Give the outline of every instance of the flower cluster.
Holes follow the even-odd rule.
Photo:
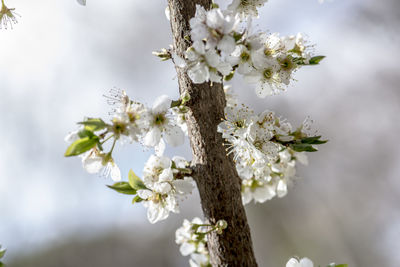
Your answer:
[[[195,217],[192,221],[185,219],[182,226],[176,230],[176,242],[180,247],[180,251],[183,256],[190,256],[189,262],[191,267],[211,267],[209,253],[207,246],[207,234],[215,230],[220,235],[228,226],[225,220],[219,220],[216,225],[206,224],[199,218]]]
[[[263,6],[268,0],[233,0],[233,2],[228,6],[228,10],[230,10],[235,13],[238,13],[242,19],[244,19],[248,17],[258,17],[258,11],[257,9]]]
[[[246,29],[239,30],[241,19],[250,16],[257,16],[257,8],[263,5],[267,1],[259,0],[253,1],[234,1],[226,10],[222,10],[217,7],[207,11],[201,6],[197,4],[195,17],[190,20],[192,45],[186,52],[186,66],[188,75],[194,83],[201,83],[210,81],[220,83],[223,78],[230,81],[236,72],[242,75],[247,82],[255,85],[256,94],[261,98],[278,93],[286,88],[292,79],[293,72],[303,65],[316,65],[322,60],[323,56],[311,57],[311,47],[300,32],[295,36],[280,36],[276,33],[270,34],[260,32],[252,34],[249,25]]]
[[[286,267],[312,267],[314,266],[312,261],[309,259],[305,257],[301,259],[293,258],[292,258],[287,262]]]
[[[310,136],[310,120],[306,119],[303,123],[297,130],[293,131],[290,123],[283,119],[275,115],[275,113],[267,110],[257,115],[250,109],[243,105],[228,105],[225,109],[225,119],[218,125],[218,130],[228,143],[228,154],[232,153],[235,161],[238,173],[242,180],[242,199],[244,204],[249,203],[253,198],[255,202],[264,202],[271,199],[276,196],[281,197],[286,196],[288,186],[294,178],[296,173],[296,162],[307,164],[307,160],[306,151],[317,151],[313,146],[327,142],[320,140],[320,136]]]
[[[16,17],[19,16],[15,11],[15,8],[9,8],[5,5],[4,0],[1,0],[0,20],[0,28],[1,30],[4,26],[4,29],[8,29],[8,23],[12,29],[12,24],[16,24],[18,22]]]
[[[300,259],[300,258],[295,257],[290,259],[289,260],[286,264],[286,267],[314,267],[314,265],[312,261],[309,258],[305,257]],[[348,265],[346,264],[338,264],[332,263],[327,266],[328,267],[348,267]]]
[[[188,167],[189,163],[184,159],[180,157],[174,157],[172,160],[163,156],[152,155],[145,165],[143,172],[143,186],[137,189],[137,195],[140,199],[137,201],[143,201],[144,206],[148,208],[147,216],[150,222],[153,223],[167,218],[170,212],[179,213],[178,201],[177,203],[178,197],[182,197],[191,193],[194,187],[194,182],[190,175],[191,171]]]
[[[90,173],[99,173],[104,176],[110,176],[116,183],[109,187],[121,193],[135,195],[134,202],[142,202],[148,209],[148,220],[153,223],[167,218],[170,212],[179,213],[178,198],[186,195],[192,192],[194,186],[193,180],[190,176],[191,170],[187,161],[180,157],[169,158],[162,156],[167,143],[172,146],[177,146],[183,144],[185,135],[187,131],[186,122],[184,118],[187,111],[185,104],[190,99],[186,95],[177,101],[173,101],[164,95],[157,98],[151,108],[130,99],[124,91],[112,89],[107,97],[108,103],[115,106],[110,124],[99,118],[87,118],[80,123],[79,129],[67,135],[65,141],[70,144],[64,156],[79,156],[86,171]],[[155,153],[148,160],[143,171],[143,181],[131,171],[129,175],[129,182],[121,182],[121,173],[112,156],[113,151],[118,140],[123,143],[130,142],[140,142],[146,147],[154,147]],[[110,150],[106,152],[104,148],[106,141],[113,140]]]
[[[154,147],[155,151],[157,155],[162,155],[166,146],[165,142],[174,147],[184,144],[184,137],[187,132],[186,121],[183,119],[185,110],[184,103],[188,100],[187,96],[178,101],[172,101],[168,96],[164,95],[157,98],[151,109],[140,103],[130,100],[124,91],[112,89],[107,97],[108,103],[116,106],[113,112],[111,123],[105,123],[101,118],[88,118],[78,124],[81,125],[79,129],[68,134],[65,139],[70,145],[65,154],[67,156],[80,156],[82,160],[83,166],[89,173],[103,173],[106,177],[110,175],[113,180],[118,181],[122,178],[119,170],[112,157],[112,153],[118,139],[123,142],[139,142],[148,147]],[[104,152],[103,144],[112,138],[113,140],[110,152]]]

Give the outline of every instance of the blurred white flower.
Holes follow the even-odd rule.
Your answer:
[[[268,0],[233,0],[233,2],[228,6],[228,10],[231,10],[232,12],[240,14],[241,18],[245,18],[250,16],[253,17],[258,17],[258,12],[257,8],[259,8],[263,6]]]
[[[88,151],[81,155],[83,168],[90,174],[100,173],[102,175],[106,177],[110,176],[113,180],[117,182],[121,180],[121,173],[119,167],[115,163],[113,159],[107,154],[102,154],[95,148]]]
[[[77,2],[81,5],[86,6],[86,0],[77,0]]]
[[[295,258],[292,258],[287,262],[286,267],[312,267],[314,266],[312,261],[311,260],[307,258],[303,258],[299,260]]]

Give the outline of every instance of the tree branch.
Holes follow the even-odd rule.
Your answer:
[[[228,227],[221,236],[213,232],[208,235],[208,245],[212,266],[247,267],[253,267],[257,266],[253,251],[250,232],[244,208],[241,201],[240,180],[231,157],[227,156],[223,144],[222,136],[217,131],[217,126],[224,116],[225,96],[222,85],[214,83],[193,84],[183,69],[176,68],[181,93],[188,92],[191,98],[187,105],[190,111],[186,114],[193,157],[192,164],[194,168],[194,178],[197,184],[205,217],[211,224],[215,224],[218,220],[223,219],[227,221]],[[203,5],[207,10],[211,5],[211,0],[168,0],[170,12],[171,25],[174,41],[174,49],[178,56],[184,57],[184,53],[191,43],[184,36],[190,36],[189,20],[195,15],[196,4]]]

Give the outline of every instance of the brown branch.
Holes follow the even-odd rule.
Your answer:
[[[194,178],[197,184],[205,217],[211,224],[215,224],[218,220],[223,219],[227,221],[228,227],[221,236],[214,232],[208,235],[208,245],[212,266],[247,267],[253,267],[257,266],[253,251],[250,232],[244,208],[241,201],[240,184],[240,179],[237,173],[232,159],[226,155],[221,134],[217,133],[217,127],[224,115],[225,95],[221,84],[209,85],[211,83],[193,84],[183,69],[176,68],[181,93],[188,92],[191,98],[187,105],[190,111],[186,114],[193,157],[192,164],[194,168]],[[211,4],[211,0],[168,0],[170,12],[171,25],[174,41],[174,49],[178,56],[184,57],[184,53],[191,43],[184,36],[190,36],[189,20],[195,15],[195,5],[199,4],[208,9]]]

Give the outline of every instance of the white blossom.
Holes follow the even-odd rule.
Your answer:
[[[224,11],[222,11],[218,8],[214,8],[208,11],[206,11],[201,5],[196,5],[196,12],[195,16],[190,21],[191,31],[191,35],[192,41],[201,41],[205,39],[207,40],[206,45],[207,50],[216,48],[217,47],[221,50],[228,54],[232,52],[235,47],[235,41],[231,34],[236,30],[239,23],[239,18],[234,14]]]
[[[228,10],[230,10],[236,13],[240,14],[240,15],[243,19],[249,17],[258,17],[258,12],[257,8],[259,8],[263,6],[268,0],[233,0],[233,2],[228,6]]]
[[[235,105],[225,107],[225,120],[218,125],[218,130],[228,143],[228,154],[233,154],[239,176],[242,180],[242,200],[244,204],[254,201],[262,203],[275,197],[282,197],[287,194],[288,188],[296,177],[296,163],[299,162],[306,165],[308,163],[307,158],[304,152],[297,152],[290,148],[283,145],[294,140],[294,136],[292,126],[286,120],[276,116],[274,112],[267,110],[257,115],[250,109],[243,105],[241,106]],[[301,138],[309,136],[302,131],[303,127],[309,128],[307,120],[296,132]]]
[[[105,154],[101,153],[95,148],[94,148],[81,155],[83,168],[90,174],[94,174],[98,173],[105,177],[111,176],[112,180],[117,182],[121,180],[121,173],[119,168],[109,154]]]
[[[219,56],[215,49],[206,49],[203,41],[195,41],[192,46],[186,51],[187,65],[187,72],[189,76],[194,83],[201,83],[209,81],[219,83],[222,81],[222,77],[229,74],[233,70],[230,64],[222,60],[220,54]]]
[[[204,224],[202,220],[196,217],[190,221],[185,219],[182,226],[177,229],[175,236],[175,240],[178,245],[180,245],[180,251],[183,256],[191,256],[189,263],[191,267],[197,267],[208,266],[210,263],[209,254],[206,243],[207,241],[207,237],[204,233],[207,231],[207,227],[199,226]]]
[[[306,257],[299,260],[296,258],[292,258],[287,262],[286,267],[312,267],[314,266],[312,261]]]
[[[20,15],[15,12],[15,8],[9,8],[5,5],[4,0],[2,0],[1,4],[0,15],[0,31],[2,28],[7,29],[9,24],[12,30],[12,25],[17,23],[17,17],[20,16]]]
[[[187,167],[187,163],[183,158],[175,157],[172,160],[164,156],[151,155],[146,163],[143,172],[143,182],[147,189],[138,190],[137,195],[144,200],[143,205],[148,208],[147,215],[150,222],[153,223],[167,218],[170,212],[179,213],[178,198],[190,194],[194,188],[193,184],[193,180],[190,176],[182,175],[179,177],[181,170]]]
[[[168,144],[175,147],[183,144],[184,140],[184,134],[180,127],[176,123],[171,107],[171,100],[167,95],[162,95],[156,99],[154,103],[152,108],[148,110],[146,117],[148,121],[147,126],[146,133],[143,138],[145,145],[149,147],[154,147],[159,146],[162,136]]]

